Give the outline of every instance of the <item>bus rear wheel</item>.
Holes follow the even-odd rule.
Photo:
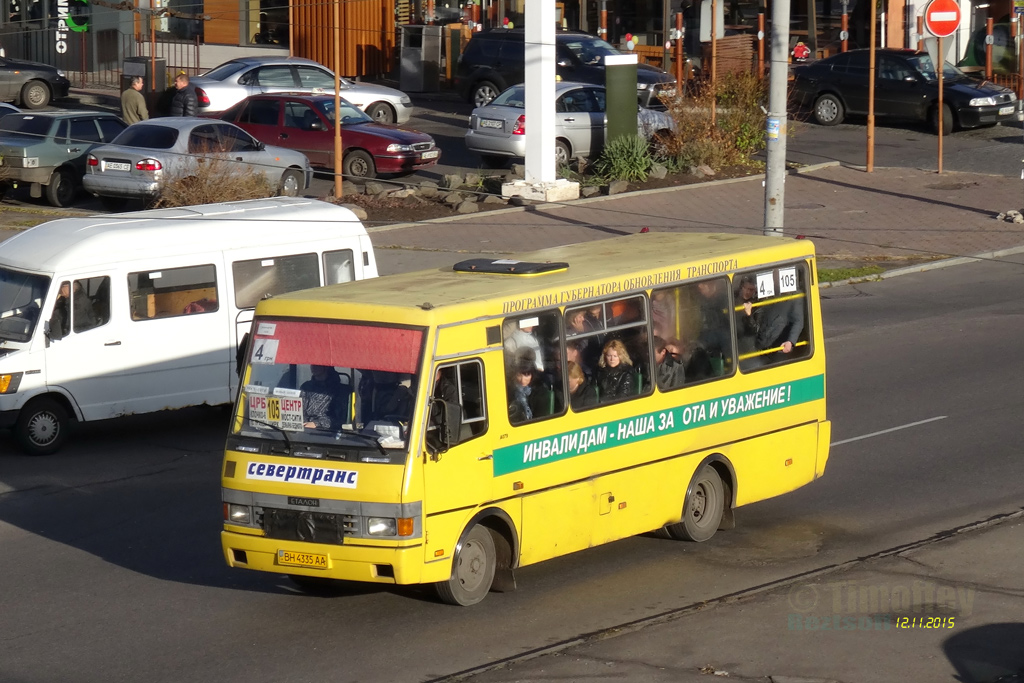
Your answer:
[[[453,561],[451,577],[446,581],[435,584],[437,593],[441,601],[447,604],[462,606],[469,606],[481,602],[489,591],[494,578],[496,565],[496,554],[494,542],[489,530],[483,526],[475,525],[463,539],[456,551]]]
[[[683,507],[683,514],[680,522],[664,527],[674,539],[700,542],[708,540],[715,534],[723,518],[725,502],[725,488],[719,473],[710,465],[705,465],[695,474],[688,490],[688,495]]]

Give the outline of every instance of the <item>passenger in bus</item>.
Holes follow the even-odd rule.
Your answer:
[[[300,385],[303,413],[304,427],[331,430],[340,429],[347,415],[348,392],[337,371],[332,366],[318,365],[310,365],[312,377]]]
[[[683,363],[669,352],[666,341],[660,337],[654,336],[654,355],[657,365],[657,385],[660,390],[665,391],[682,386],[685,382],[685,371]]]
[[[791,354],[804,326],[803,299],[796,298],[779,301],[754,308],[753,304],[756,297],[756,285],[752,276],[746,275],[741,278],[738,297],[743,307],[742,313],[738,313],[737,332],[740,343],[740,353],[754,353],[776,349],[776,351],[747,358],[740,361],[741,369],[747,371],[768,364],[785,360],[787,355]]]
[[[71,313],[70,308],[70,282],[62,282],[60,286],[58,297],[51,315],[50,322],[50,339],[55,340],[64,339],[70,332]]]
[[[511,424],[516,425],[541,417],[549,416],[552,412],[553,393],[539,382],[535,381],[536,369],[535,361],[530,352],[521,355],[516,362],[510,381],[509,418]]]
[[[586,376],[579,365],[570,360],[567,364],[569,395],[570,404],[574,410],[578,411],[584,408],[598,404],[597,388]]]
[[[515,321],[506,321],[504,328],[504,346],[507,360],[515,360],[520,353],[528,350],[533,352],[536,370],[540,373],[544,371],[540,342],[534,333],[535,327],[539,321],[537,317],[532,317]]]
[[[623,343],[617,339],[612,339],[605,344],[597,373],[597,380],[601,402],[608,402],[638,394],[632,361]]]
[[[566,353],[566,361],[570,363],[575,363],[586,377],[591,377],[593,374],[591,368],[589,359],[585,356],[584,349],[592,345],[586,343],[586,340],[576,340],[570,339],[565,343]]]
[[[663,338],[668,338],[675,335],[676,321],[676,307],[672,299],[672,291],[662,290],[653,293],[651,297],[651,312],[654,334]]]
[[[372,371],[373,381],[372,389],[373,393],[370,403],[371,409],[368,416],[369,420],[385,420],[405,422],[411,418],[413,397],[411,389],[412,374],[381,371]]]
[[[698,339],[698,344],[707,351],[711,357],[723,357],[731,355],[730,327],[728,314],[729,308],[728,294],[720,278],[697,283],[697,288],[700,294],[700,320],[701,328]]]
[[[599,331],[604,329],[603,308],[603,304],[596,304],[591,306],[587,309],[585,323],[587,327],[588,331]]]

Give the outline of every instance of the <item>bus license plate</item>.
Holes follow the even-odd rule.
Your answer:
[[[303,553],[284,550],[278,550],[278,565],[302,567],[317,569],[327,569],[328,566],[326,554]]]
[[[999,115],[1008,115],[1013,113],[1015,106],[1011,105],[1012,106],[1006,106],[999,109]]]
[[[431,151],[424,152],[420,155],[422,159],[431,159],[435,158],[439,156],[439,150],[433,150]]]
[[[105,162],[105,170],[120,171],[131,171],[131,166],[129,163],[113,162]]]

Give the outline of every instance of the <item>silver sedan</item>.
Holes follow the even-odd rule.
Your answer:
[[[565,166],[573,157],[597,157],[604,147],[607,125],[605,88],[596,85],[564,81],[556,83],[556,107],[555,142],[556,166]],[[521,158],[525,156],[525,86],[517,85],[506,90],[487,105],[473,109],[465,139],[468,149],[479,153],[486,164],[499,167],[510,158]],[[674,122],[668,113],[642,108],[638,109],[638,134],[647,140],[674,128]]]
[[[263,173],[282,195],[294,196],[307,188],[312,177],[312,170],[305,154],[285,148],[265,145],[237,126],[222,121],[193,117],[167,117],[137,123],[128,127],[109,144],[94,148],[88,156],[83,184],[85,190],[100,197],[108,208],[116,208],[126,199],[155,199],[169,179],[189,176],[197,172],[200,164],[218,160],[240,169],[251,169]]]
[[[250,95],[280,92],[334,93],[334,72],[309,59],[293,57],[244,57],[234,59],[190,80],[196,91],[200,114],[221,113]],[[342,76],[339,80],[342,97],[359,107],[378,123],[404,123],[409,120],[413,107],[410,99],[405,93],[389,87],[352,81]]]

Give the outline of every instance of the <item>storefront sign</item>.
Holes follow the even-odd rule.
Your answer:
[[[63,54],[67,52],[67,40],[69,32],[84,32],[88,30],[88,17],[86,16],[76,18],[70,15],[69,11],[71,3],[76,2],[83,6],[88,6],[88,0],[57,0],[57,25],[55,31],[55,49],[58,54]]]

